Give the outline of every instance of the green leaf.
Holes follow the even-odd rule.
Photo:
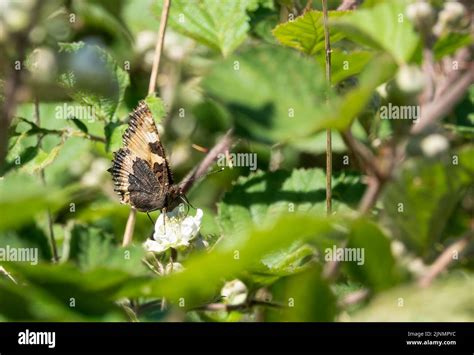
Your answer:
[[[424,258],[429,258],[434,251],[433,246],[443,238],[449,237],[445,234],[445,227],[458,202],[465,193],[467,187],[474,183],[474,170],[472,162],[474,161],[474,150],[472,146],[446,156],[442,159],[427,160],[420,158],[413,158],[407,161],[393,182],[388,184],[382,197],[383,209],[383,220],[389,227],[395,237],[401,240],[411,249]],[[457,160],[458,165],[452,164]]]
[[[47,237],[46,232],[32,221],[32,223],[25,224],[14,231],[8,230],[0,232],[0,248],[10,249],[17,248],[33,248],[35,254],[37,249],[37,259],[35,255],[30,255],[33,257],[28,261],[33,265],[39,262],[47,262],[51,261],[51,250],[48,235]],[[2,261],[9,260],[7,259]]]
[[[243,0],[239,1],[229,0],[176,0],[172,2],[168,21],[171,27],[178,32],[195,40],[219,52],[224,56],[227,56],[235,50],[246,38],[249,27],[249,18],[246,11],[250,6],[254,6],[254,0]],[[154,11],[156,17],[161,18],[161,10],[162,4],[158,1]]]
[[[143,275],[147,273],[147,270],[141,261],[145,254],[142,246],[130,246],[126,248],[122,248],[114,244],[111,236],[106,234],[97,228],[76,225],[71,233],[72,237],[71,242],[71,254],[70,259],[76,261],[81,270],[88,271],[101,267],[126,271],[132,275]]]
[[[32,174],[45,169],[48,166],[54,162],[63,146],[63,141],[49,152],[46,152],[40,148],[34,158],[26,164],[23,165],[22,168],[25,171]]]
[[[87,125],[86,125],[81,121],[76,118],[72,118],[71,120],[76,127],[81,131],[86,134],[88,134],[88,129]]]
[[[367,66],[360,76],[358,85],[342,97],[336,97],[329,90],[329,104],[326,99],[326,85],[323,72],[320,66],[307,58],[303,58],[293,51],[281,48],[262,47],[257,49],[251,49],[235,57],[216,65],[203,82],[204,87],[210,95],[227,105],[234,118],[236,129],[238,135],[269,143],[284,143],[301,142],[302,137],[309,137],[324,129],[331,128],[342,130],[349,126],[355,117],[361,113],[369,102],[378,86],[392,77],[397,69],[391,57],[387,55],[375,56]]]
[[[334,321],[337,312],[336,299],[329,286],[327,281],[323,279],[319,268],[314,268],[297,275],[283,279],[272,287],[273,300],[282,304],[283,308],[270,308],[267,312],[268,316],[267,321],[311,322],[325,322]]]
[[[117,300],[114,294],[127,282],[134,279],[131,275],[120,270],[106,269],[101,268],[86,272],[80,271],[77,267],[65,264],[59,265],[47,265],[39,264],[34,266],[6,263],[5,266],[18,281],[17,285],[10,282],[0,282],[0,313],[12,320],[23,321],[27,320],[46,321],[117,321],[124,320],[124,314],[113,301]]]
[[[357,220],[352,223],[348,243],[345,250],[355,251],[352,255],[364,255],[360,260],[346,261],[343,264],[348,273],[365,286],[377,291],[394,286],[400,279],[400,274],[395,264],[394,258],[392,254],[389,240],[376,224],[362,220]]]
[[[12,172],[0,179],[0,214],[3,218],[0,218],[0,230],[12,229],[31,222],[34,216],[42,213],[46,213],[48,209],[53,213],[61,207],[69,203],[69,197],[73,191],[77,191],[77,186],[72,186],[66,189],[62,189],[54,187],[46,187],[41,184],[38,177],[19,172]]]
[[[159,123],[166,115],[166,109],[164,103],[161,98],[157,97],[154,93],[145,98],[145,101],[150,109],[154,118],[156,123]]]
[[[302,243],[296,242],[290,248],[282,250],[266,255],[262,259],[262,263],[266,268],[265,273],[275,275],[284,276],[296,273],[302,271],[313,263],[308,262],[313,258],[316,253],[316,249],[309,245],[299,245]]]
[[[377,87],[391,78],[396,73],[396,65],[390,57],[384,55],[374,57],[366,66],[365,70],[360,74],[359,83],[356,87],[348,92],[342,97],[337,97],[330,101],[330,105],[332,109],[330,113],[320,119],[315,129],[320,130],[323,128],[332,128],[342,130],[349,126],[356,117],[361,114],[370,102]]]
[[[59,52],[74,53],[78,51],[83,48],[86,44],[84,42],[80,41],[81,42],[73,42],[69,43],[61,42],[58,43],[59,47]]]
[[[360,73],[372,59],[375,53],[368,51],[361,51],[361,50],[349,52],[344,51],[338,48],[333,48],[331,56],[331,83],[334,85],[350,77]],[[325,58],[319,55],[317,58],[321,66],[325,66]]]
[[[104,131],[106,140],[106,147],[107,151],[115,151],[122,147],[122,139],[123,135],[128,127],[128,125],[120,122],[110,122],[104,127]]]
[[[438,60],[442,59],[442,58],[455,52],[459,48],[471,45],[473,41],[471,34],[467,33],[461,33],[449,32],[437,40],[433,48],[435,59]]]
[[[351,320],[357,322],[474,322],[474,304],[472,301],[472,295],[474,292],[474,277],[471,273],[465,275],[454,275],[444,279],[435,282],[428,288],[421,288],[415,285],[403,286],[385,292],[377,296],[370,302],[368,306],[355,313]]]
[[[238,134],[260,140],[265,142],[286,141],[292,138],[308,135],[326,110],[325,95],[326,86],[323,71],[316,63],[308,58],[303,58],[292,50],[276,47],[265,47],[253,48],[215,65],[212,71],[203,81],[203,86],[211,96],[215,97],[228,106],[234,118]]]
[[[369,9],[363,9],[352,12],[352,13],[330,22],[330,25],[345,33],[348,38],[357,42],[375,49],[384,51],[390,54],[399,65],[410,61],[421,40],[406,17],[405,10],[406,5],[404,1],[389,1],[380,4]]]
[[[312,10],[314,11],[309,11],[293,20],[279,25],[273,30],[273,34],[282,45],[288,46],[296,49],[308,55],[314,55],[325,48],[325,42],[323,20],[323,15],[321,11]],[[330,39],[331,45],[344,38],[344,34],[336,28],[330,27]],[[343,15],[349,13],[345,11],[329,11],[329,19],[336,19]]]
[[[325,197],[325,172],[320,169],[298,169],[291,172],[284,171],[266,172],[259,171],[246,177],[241,177],[230,192],[226,193],[218,206],[218,220],[224,235],[235,235],[255,225],[259,226],[271,221],[279,215],[297,212],[309,212],[322,217],[326,214]],[[347,210],[344,202],[346,197],[352,193],[346,191],[345,197],[338,193],[334,195],[333,207],[334,211]],[[346,185],[341,177],[333,183],[334,190],[339,191]],[[357,183],[351,186],[356,187]]]

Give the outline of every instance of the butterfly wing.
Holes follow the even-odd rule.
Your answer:
[[[148,163],[156,176],[165,185],[171,185],[173,181],[166,157],[164,149],[161,143],[156,125],[150,110],[144,101],[140,101],[139,105],[130,115],[129,126],[125,132],[123,138],[123,142],[124,146],[129,148],[134,154]]]
[[[166,194],[173,180],[152,114],[145,102],[141,101],[139,105],[130,115],[129,126],[123,136],[124,148],[120,149],[115,153],[111,170],[115,186],[114,190],[120,195],[122,203],[127,203],[142,211],[150,211],[163,208],[166,202]]]

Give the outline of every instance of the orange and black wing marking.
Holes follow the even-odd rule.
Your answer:
[[[122,203],[129,204],[141,211],[147,212],[166,207],[169,191],[173,184],[173,179],[157,129],[156,125],[150,110],[145,102],[141,101],[138,107],[129,115],[129,126],[123,136],[123,143],[124,147],[115,152],[112,166],[109,170],[113,177],[116,192],[120,195]]]

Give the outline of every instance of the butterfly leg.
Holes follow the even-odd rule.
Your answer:
[[[163,221],[164,233],[166,236],[166,207],[162,208],[161,212],[163,215]]]

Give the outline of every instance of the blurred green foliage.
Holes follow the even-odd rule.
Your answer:
[[[474,320],[472,239],[442,279],[421,290],[415,281],[448,245],[472,230],[474,205],[473,86],[440,127],[415,136],[408,134],[409,123],[404,122],[404,130],[380,118],[380,109],[394,97],[391,87],[407,64],[421,69],[424,37],[406,14],[407,1],[365,1],[357,11],[336,11],[338,1],[330,1],[329,27],[332,50],[332,83],[328,85],[325,78],[324,31],[320,4],[315,0],[312,10],[304,11],[305,0],[172,0],[156,95],[146,95],[162,8],[161,0],[81,1],[45,1],[36,13],[32,9],[36,1],[7,2],[0,14],[0,88],[10,80],[6,71],[17,58],[17,34],[26,31],[23,87],[13,120],[8,128],[8,152],[0,180],[0,249],[37,248],[39,264],[0,260],[8,275],[0,274],[0,319],[7,321],[164,321],[171,320],[194,321],[470,321]],[[152,110],[176,180],[180,181],[229,128],[234,128],[235,140],[229,152],[256,156],[255,169],[248,164],[238,164],[196,182],[188,196],[193,205],[205,211],[199,235],[176,260],[185,270],[166,272],[149,266],[170,267],[170,252],[159,255],[148,254],[141,244],[153,234],[153,227],[145,214],[138,213],[132,246],[120,247],[129,207],[118,204],[108,172],[113,152],[121,147],[129,112],[143,99]],[[361,162],[346,147],[338,132],[348,130],[368,151],[383,156],[396,143],[406,154],[390,177],[370,213],[361,216],[357,210],[366,189],[367,178]],[[460,19],[460,25],[432,39],[433,59],[438,66],[458,49],[472,45],[472,36]],[[207,303],[227,303],[220,289],[235,278],[245,283],[246,300],[233,310],[207,311]],[[333,213],[326,216],[325,129],[333,129]],[[334,249],[363,251],[363,260],[344,260],[334,278],[324,274]],[[369,297],[355,306],[345,304],[346,295],[366,290]],[[397,105],[411,105],[418,94],[398,92]],[[52,263],[51,234],[57,245],[59,262]],[[432,4],[435,12],[443,10],[440,4]],[[0,103],[6,104],[2,89]],[[156,221],[159,211],[150,214]]]

